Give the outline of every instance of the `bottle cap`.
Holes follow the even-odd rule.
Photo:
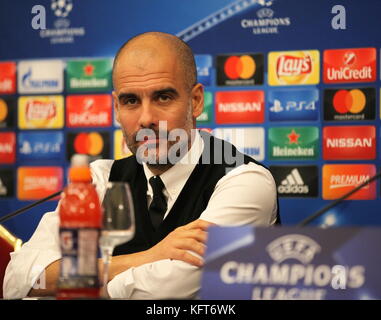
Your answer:
[[[88,182],[92,181],[91,172],[89,166],[89,160],[87,155],[81,154],[75,154],[71,159],[71,166],[69,170],[69,180],[72,182]]]

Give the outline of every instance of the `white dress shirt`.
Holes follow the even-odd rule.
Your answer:
[[[254,163],[250,163],[239,166],[230,171],[218,181],[206,208],[199,218],[219,225],[228,226],[245,225],[249,224],[266,226],[274,224],[276,220],[277,207],[275,182],[270,172],[261,166]],[[196,297],[200,286],[202,268],[177,260],[166,259],[131,268],[115,276],[108,284],[108,292],[111,298],[136,299],[191,299]],[[58,233],[59,227],[59,221],[58,208],[54,211],[46,213],[42,218],[36,230],[30,240],[24,244],[20,250],[11,254],[11,261],[7,267],[3,286],[4,298],[9,299],[22,298],[26,296],[44,269],[53,262],[61,258]],[[190,150],[181,161],[159,176],[165,185],[164,193],[168,205],[164,220],[172,207],[193,170],[202,152],[204,146],[202,138],[197,134]],[[93,180],[102,201],[108,180],[113,160],[97,160],[90,164]],[[147,180],[147,205],[152,201],[152,189],[148,181],[154,175],[145,164],[143,166]],[[43,276],[38,283],[43,284]]]

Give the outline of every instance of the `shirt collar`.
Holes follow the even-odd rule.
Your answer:
[[[199,130],[194,130],[195,134],[194,140],[191,147],[181,160],[169,169],[162,174],[160,176],[165,186],[164,194],[171,200],[175,200],[178,196],[199,160],[203,151],[204,143],[198,131]],[[147,182],[148,187],[147,192],[148,195],[152,196],[153,192],[151,187],[148,182],[150,178],[154,175],[145,163],[143,163],[143,167]]]

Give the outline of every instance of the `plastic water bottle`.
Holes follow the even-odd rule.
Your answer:
[[[60,273],[57,286],[57,299],[94,299],[99,298],[100,292],[100,286],[98,274],[98,256],[99,238],[102,220],[102,208],[95,187],[93,185],[87,156],[83,155],[74,155],[69,172],[69,182],[67,186],[64,190],[59,205],[59,212],[60,222],[59,233],[62,258],[60,268]]]

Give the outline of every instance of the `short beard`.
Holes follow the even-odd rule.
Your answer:
[[[170,131],[167,130],[167,121],[159,121],[159,128],[156,130],[149,128],[144,128],[133,134],[129,140],[124,129],[122,131],[127,145],[132,153],[136,156],[138,163],[146,163],[148,167],[164,171],[171,167],[182,159],[191,147],[193,140],[192,130],[194,127],[194,123],[191,103],[189,105],[186,116],[184,128],[177,128]],[[149,139],[155,139],[160,138],[154,146],[145,144],[139,145],[139,142],[143,142]]]

